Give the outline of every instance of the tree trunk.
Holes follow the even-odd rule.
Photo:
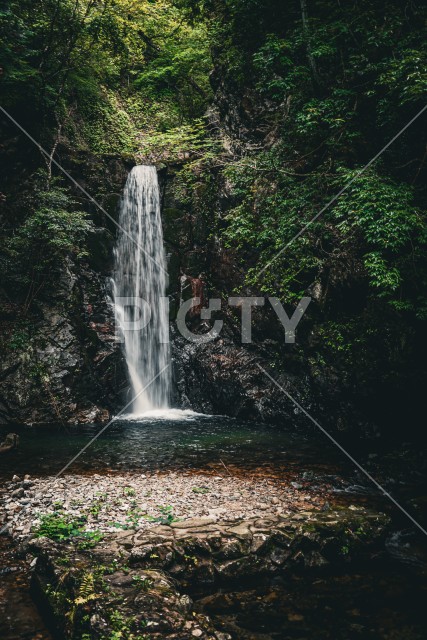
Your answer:
[[[315,59],[312,54],[311,49],[311,39],[308,16],[307,0],[300,0],[303,30],[306,41],[307,56],[309,63],[311,71],[312,79],[314,86],[317,87],[320,85],[320,81],[316,63]]]

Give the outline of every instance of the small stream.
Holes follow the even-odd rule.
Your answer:
[[[410,524],[351,467],[337,449],[317,436],[309,438],[268,425],[241,422],[230,418],[189,413],[167,419],[152,418],[144,420],[126,417],[113,423],[68,470],[72,473],[97,474],[113,474],[125,471],[162,470],[201,471],[208,474],[238,474],[262,477],[269,476],[319,491],[327,491],[335,502],[353,503],[360,502],[388,510],[394,517],[394,527],[382,552],[367,567],[349,565],[341,572],[322,571],[315,576],[294,575],[261,584],[238,585],[234,590],[196,597],[198,606],[212,616],[217,626],[237,640],[318,640],[380,639],[389,640],[425,640],[427,628],[423,606],[427,592],[427,548],[422,535],[415,534]],[[13,474],[39,476],[56,474],[100,430],[99,426],[81,427],[13,427],[20,437],[20,448],[0,457],[0,479],[10,479]],[[30,596],[28,563],[16,557],[6,537],[0,535],[1,579],[0,588],[1,640],[50,639],[49,635]],[[422,495],[425,487],[401,486],[406,502],[415,491]],[[11,429],[1,426],[0,439]],[[388,461],[379,458],[378,467]]]

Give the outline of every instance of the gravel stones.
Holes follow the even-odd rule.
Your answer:
[[[74,518],[85,517],[87,531],[111,532],[123,529],[132,529],[143,531],[157,527],[172,526],[176,531],[193,526],[201,528],[210,526],[218,521],[238,524],[243,520],[263,517],[272,510],[272,505],[280,504],[281,514],[286,515],[297,510],[318,509],[318,495],[313,495],[303,490],[296,491],[292,486],[278,481],[273,485],[271,479],[213,476],[200,473],[186,473],[172,471],[164,473],[128,473],[109,475],[66,475],[59,478],[52,477],[34,478],[13,476],[12,482],[6,483],[2,497],[3,519],[8,523],[10,532],[17,537],[23,538],[27,532],[38,525],[43,515],[57,513],[64,517]]]

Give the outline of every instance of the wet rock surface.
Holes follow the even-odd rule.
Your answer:
[[[173,353],[174,376],[178,399],[182,406],[206,413],[228,415],[241,419],[286,424],[293,428],[303,428],[307,426],[296,412],[284,393],[272,383],[258,367],[257,363],[267,370],[270,364],[270,354],[268,346],[260,344],[246,345],[239,344],[239,337],[234,335],[231,327],[226,324],[218,338],[206,344],[199,344],[187,341],[177,334],[174,334]],[[297,383],[291,375],[276,375],[277,382],[295,398],[311,407],[313,403],[310,393],[309,385],[300,378]],[[205,327],[200,333],[206,331]]]
[[[302,640],[357,640],[387,640],[391,638],[410,640],[423,640],[425,633],[425,623],[423,613],[423,601],[425,590],[419,590],[414,582],[413,576],[402,576],[398,571],[370,562],[358,565],[358,570],[350,574],[337,568],[311,571],[304,575],[300,573],[283,574],[270,580],[256,580],[239,588],[231,587],[202,597],[195,602],[195,609],[209,615],[216,629],[232,640],[279,640],[295,638]]]
[[[78,423],[102,423],[107,421],[117,399],[117,390],[124,381],[124,369],[120,352],[120,345],[116,343],[113,312],[108,300],[106,278],[90,269],[76,266],[70,262],[61,277],[54,299],[39,304],[37,317],[29,328],[21,331],[19,349],[8,350],[3,353],[0,376],[2,380],[1,394],[3,409],[0,413],[0,421],[33,424],[55,423],[64,425]],[[17,334],[16,324],[12,321],[10,329],[13,336]]]
[[[193,518],[174,523],[155,526],[143,531],[128,530],[107,534],[89,550],[83,540],[56,543],[44,538],[26,540],[23,547],[30,557],[35,557],[34,582],[55,615],[57,625],[65,637],[76,638],[87,632],[94,638],[101,638],[120,630],[125,638],[130,638],[132,633],[155,638],[192,638],[197,637],[222,639],[228,636],[214,627],[210,618],[200,608],[196,611],[192,600],[197,592],[267,575],[281,575],[298,568],[311,569],[343,562],[343,540],[349,538],[349,548],[346,554],[354,557],[374,551],[384,534],[387,517],[367,511],[340,510],[327,514],[307,512],[298,520],[269,513],[262,518],[258,517],[236,523],[225,519],[215,522],[210,518]],[[356,534],[360,526],[365,530],[366,537]]]

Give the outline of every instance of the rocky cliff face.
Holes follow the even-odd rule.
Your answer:
[[[183,188],[182,175],[185,165],[171,164],[158,166],[162,195],[162,213],[170,279],[169,288],[174,388],[174,401],[176,405],[206,413],[229,415],[244,419],[275,422],[289,426],[302,426],[295,406],[278,387],[272,383],[258,365],[267,370],[275,369],[276,381],[306,407],[311,409],[314,404],[310,374],[303,361],[303,354],[297,345],[285,344],[285,332],[266,298],[259,292],[250,291],[244,284],[244,272],[233,250],[223,245],[218,232],[232,203],[229,187],[213,166],[209,187],[198,178],[190,189]],[[203,319],[197,307],[187,314],[187,326],[194,335],[199,337],[210,331],[214,320],[222,321],[222,331],[213,340],[201,343],[183,337],[178,329],[176,315],[180,302],[196,295],[206,307],[211,299],[216,299],[221,306],[219,312],[213,312],[210,320]],[[242,343],[241,309],[229,306],[228,297],[237,295],[260,296],[265,300],[265,306],[252,309],[252,343]],[[287,366],[283,370],[283,358]]]
[[[96,226],[87,238],[87,257],[79,260],[68,257],[54,275],[52,282],[28,307],[19,295],[5,289],[1,290],[1,318],[0,423],[58,424],[105,422],[122,402],[122,393],[126,386],[126,376],[120,348],[115,336],[113,312],[109,296],[109,280],[114,233],[107,219],[97,210],[91,210]],[[65,148],[60,150],[62,161],[78,182],[92,194],[99,193],[100,172],[104,173],[102,205],[114,213],[127,170],[123,162],[115,158],[96,159],[72,154]],[[8,225],[8,214],[14,210],[13,184],[10,197],[4,199],[3,221]],[[84,208],[90,206],[79,190],[75,189],[75,196]]]
[[[57,287],[50,298],[37,304],[37,314],[28,318],[24,329],[16,331],[16,314],[11,309],[9,318],[4,319],[3,326],[10,336],[9,348],[5,347],[1,370],[2,386],[1,418],[3,422],[32,423],[80,423],[103,422],[109,418],[109,414],[117,405],[120,389],[124,381],[124,370],[114,332],[114,318],[108,299],[107,285],[105,277],[87,268],[77,268],[71,261],[66,264]]]

